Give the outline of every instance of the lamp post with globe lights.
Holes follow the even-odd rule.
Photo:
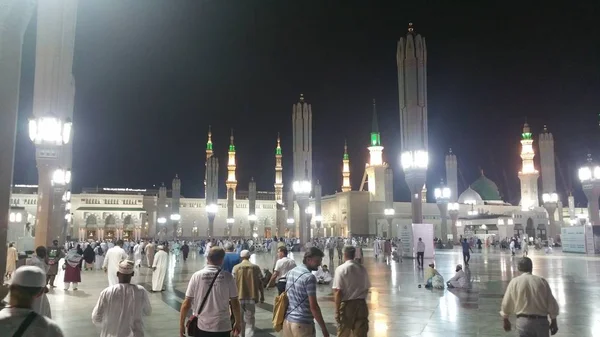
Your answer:
[[[448,203],[448,213],[450,216],[451,222],[452,240],[455,244],[458,243],[458,237],[457,222],[459,214],[459,204],[455,202],[450,202],[452,203]]]
[[[448,238],[447,231],[447,226],[448,204],[451,196],[451,192],[450,188],[445,186],[443,184],[434,190],[434,194],[438,208],[440,212],[441,218],[441,238],[443,243],[447,242]]]
[[[557,193],[543,193],[542,196],[543,206],[546,210],[548,215],[549,221],[549,232],[548,238],[554,239],[558,233],[557,231],[555,219],[554,214],[558,206],[558,197]]]
[[[401,155],[401,164],[405,174],[405,179],[409,187],[411,194],[412,222],[414,224],[420,224],[423,222],[422,209],[421,192],[426,181],[426,174],[428,166],[428,152],[423,150],[419,150],[417,151],[404,151]]]
[[[299,208],[299,218],[298,231],[301,248],[306,244],[308,238],[307,215],[306,211],[308,206],[310,193],[312,188],[310,180],[307,179],[303,180],[298,180],[293,182],[292,186]]]
[[[212,238],[214,234],[214,222],[216,215],[218,211],[218,207],[217,204],[211,204],[213,203],[206,205],[206,209],[208,220],[208,232],[207,234],[209,238]]]
[[[181,219],[181,215],[177,213],[174,213],[170,215],[170,219],[173,223],[173,236],[175,240],[177,236],[178,225],[179,227],[179,222]]]
[[[257,216],[254,214],[250,214],[249,213],[248,218],[250,229],[251,236],[254,237],[254,234],[258,234],[256,232],[257,228],[256,227]]]
[[[600,165],[598,165],[592,161],[591,154],[588,154],[587,163],[579,169],[578,176],[582,184],[583,190],[588,200],[588,216],[592,226],[600,226],[600,217],[598,200],[600,196]],[[595,247],[596,253],[600,248],[600,247]]]
[[[72,136],[72,123],[69,118],[64,121],[59,118],[51,116],[45,116],[29,119],[29,136],[36,148],[36,159],[38,171],[38,197],[35,230],[35,246],[50,246],[54,239],[64,240],[64,224],[64,205],[62,197],[71,181],[71,170],[59,168],[59,164],[62,157],[63,146],[69,144]]]
[[[384,210],[384,214],[387,221],[387,238],[391,238],[392,236],[391,231],[392,233],[392,220],[395,214],[395,209],[393,208],[385,208]]]
[[[312,206],[308,206],[305,211],[306,215],[307,237],[307,241],[310,241],[311,237],[310,233],[311,229],[311,223],[313,216],[315,213],[315,208]]]

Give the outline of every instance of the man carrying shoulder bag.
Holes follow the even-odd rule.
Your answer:
[[[208,254],[206,267],[193,274],[189,282],[186,293],[186,297],[181,306],[180,313],[180,336],[200,337],[229,337],[233,331],[234,337],[240,334],[241,313],[236,283],[231,273],[220,269],[226,252],[220,247],[212,247]],[[188,322],[188,327],[186,332],[186,319],[190,309],[194,310],[193,315]],[[229,309],[230,305],[235,321],[232,328]]]

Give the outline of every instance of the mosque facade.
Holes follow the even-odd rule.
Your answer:
[[[379,132],[375,102],[373,102],[373,123],[370,138],[365,134],[365,145],[369,151],[369,160],[366,164],[360,188],[350,185],[350,161],[346,145],[340,158],[342,183],[341,192],[321,197],[318,182],[313,181],[312,160],[312,109],[303,96],[293,107],[294,139],[293,163],[294,179],[308,179],[313,187],[307,211],[310,237],[321,236],[364,236],[395,237],[400,235],[401,228],[418,221],[434,225],[436,238],[447,232],[466,237],[496,235],[502,238],[525,234],[544,239],[560,230],[548,231],[550,223],[546,209],[540,207],[537,183],[539,175],[534,166],[534,139],[527,123],[523,129],[521,145],[522,170],[518,173],[521,183],[521,204],[513,205],[503,201],[496,184],[482,173],[461,195],[457,193],[457,157],[451,150],[446,157],[446,180],[452,191],[449,202],[456,203],[457,212],[445,232],[441,230],[442,218],[438,204],[426,198],[425,167],[419,166],[422,161],[427,162],[427,119],[426,54],[425,38],[415,35],[411,26],[406,37],[400,38],[397,57],[400,90],[403,168],[411,191],[411,201],[395,203],[392,199],[393,183],[390,165],[383,161],[384,145]],[[85,189],[80,193],[71,195],[71,219],[65,221],[68,235],[75,240],[166,238],[175,238],[195,240],[208,237],[255,237],[266,238],[277,236],[296,237],[298,233],[299,207],[294,207],[294,195],[290,192],[292,184],[282,181],[282,159],[286,154],[282,153],[279,135],[274,148],[274,191],[252,191],[251,181],[247,191],[236,179],[236,150],[232,130],[227,157],[228,176],[219,183],[225,183],[228,199],[217,199],[209,205],[206,198],[187,198],[181,195],[181,180],[174,176],[170,186],[161,186],[157,189],[101,188]],[[37,206],[37,185],[15,185],[12,193],[8,240],[17,242],[20,238],[35,235],[32,225],[35,221]],[[559,201],[554,224],[562,226],[566,217],[573,220],[574,214],[588,212],[584,209],[576,210],[570,201],[566,210]],[[213,156],[212,130],[209,129],[206,150],[207,164]],[[216,212],[212,232],[209,228],[207,206],[211,206]],[[545,189],[555,189],[554,175],[544,180]],[[544,158],[544,165],[553,169],[553,159]],[[545,130],[540,139],[547,142],[552,136]],[[444,240],[455,239],[450,233]]]

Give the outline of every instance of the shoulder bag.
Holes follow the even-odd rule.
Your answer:
[[[199,329],[198,326],[198,318],[204,306],[216,280],[222,269],[219,269],[212,280],[210,284],[209,288],[200,305],[198,309],[197,314],[193,315],[188,319],[186,329],[188,336],[196,336]]]
[[[26,317],[17,330],[13,336],[14,337],[22,337],[35,318],[36,318],[38,314],[33,311],[31,311]]]
[[[305,272],[300,275],[293,281],[292,285],[279,295],[275,297],[273,316],[272,320],[273,328],[276,332],[280,332],[282,330],[284,321],[288,314],[286,314],[289,304],[289,300],[287,295],[287,291],[294,286],[296,282],[304,275],[311,272]],[[304,301],[308,297],[305,297],[295,308],[290,311],[290,313],[297,309]]]

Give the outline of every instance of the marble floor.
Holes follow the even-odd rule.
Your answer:
[[[506,252],[485,250],[473,254],[469,270],[472,286],[471,291],[429,290],[417,286],[423,283],[423,271],[416,268],[416,261],[407,259],[400,263],[387,264],[381,261],[376,262],[371,252],[366,250],[364,263],[369,272],[373,286],[368,301],[370,309],[370,336],[382,337],[387,336],[515,336],[514,332],[504,333],[498,312],[504,290],[512,277],[517,276],[516,259]],[[547,255],[542,251],[529,252],[534,264],[534,273],[547,279],[560,306],[561,311],[558,321],[559,329],[558,336],[600,336],[600,258],[581,255],[565,254],[556,249],[553,254]],[[82,272],[83,281],[77,291],[63,291],[62,282],[55,283],[58,287],[48,294],[54,318],[64,330],[67,337],[88,336],[98,336],[97,328],[91,323],[91,312],[101,290],[107,286],[107,279],[102,271]],[[153,314],[145,319],[146,336],[154,337],[177,336],[179,309],[190,276],[205,264],[204,257],[193,254],[186,263],[172,261],[167,276],[167,292],[150,294]],[[272,305],[276,290],[270,290],[265,293],[266,301],[257,308],[257,336],[277,336],[271,326]],[[435,260],[437,268],[446,280],[452,276],[456,264],[462,262],[459,250],[437,252]],[[327,286],[319,286],[318,299],[330,333],[335,334],[332,290]],[[252,261],[264,268],[272,268],[273,258],[266,253],[252,256]],[[135,282],[149,288],[151,277],[148,268],[142,267],[135,277]],[[295,259],[300,262],[301,256],[296,253]],[[62,274],[58,274],[57,280],[62,280]],[[329,263],[327,255],[323,262]]]

